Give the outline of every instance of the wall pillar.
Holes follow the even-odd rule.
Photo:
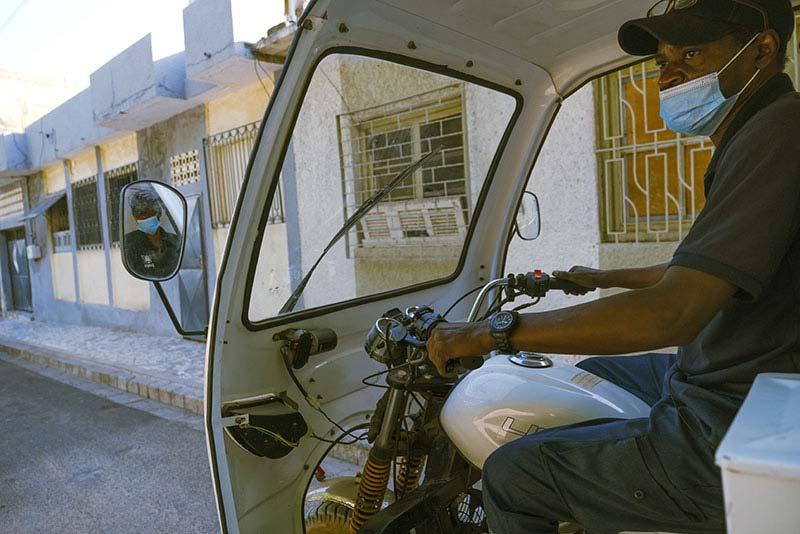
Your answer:
[[[108,295],[108,302],[110,306],[114,307],[114,298],[111,267],[110,250],[111,246],[106,189],[106,183],[104,175],[104,168],[102,163],[101,150],[100,146],[95,146],[95,150],[97,174],[97,188],[99,215],[101,227],[106,273],[106,280]]]
[[[76,304],[80,302],[80,289],[78,269],[77,250],[77,242],[75,216],[73,204],[73,195],[71,183],[72,181],[72,175],[71,160],[63,160],[66,196],[67,196],[68,215],[70,230],[70,237],[73,268],[73,274]]]

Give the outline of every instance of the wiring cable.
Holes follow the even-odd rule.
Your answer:
[[[462,296],[458,299],[442,314],[442,318],[446,318],[447,315],[461,302],[466,298],[471,295],[478,291],[485,286],[481,285],[471,290],[467,293]]]
[[[538,304],[541,299],[542,298],[537,298],[530,302],[513,308],[513,311],[520,311],[531,307],[537,304]]]

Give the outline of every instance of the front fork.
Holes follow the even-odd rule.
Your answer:
[[[406,390],[396,387],[389,387],[386,409],[381,422],[380,430],[369,453],[368,459],[361,475],[357,499],[349,525],[350,532],[355,534],[367,520],[381,509],[391,473],[391,467],[396,455],[396,433],[399,429],[398,424],[405,415],[409,395]]]

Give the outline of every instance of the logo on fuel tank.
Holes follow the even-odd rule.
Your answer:
[[[520,426],[513,417],[506,417],[506,418],[501,428],[506,432],[512,434],[519,436],[531,435],[540,432],[546,428],[533,424],[528,425],[526,429],[524,424]]]

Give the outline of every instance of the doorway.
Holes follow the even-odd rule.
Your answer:
[[[27,256],[25,232],[22,227],[5,232],[8,263],[8,274],[11,288],[10,297],[11,309],[28,312],[32,312],[31,280]]]

